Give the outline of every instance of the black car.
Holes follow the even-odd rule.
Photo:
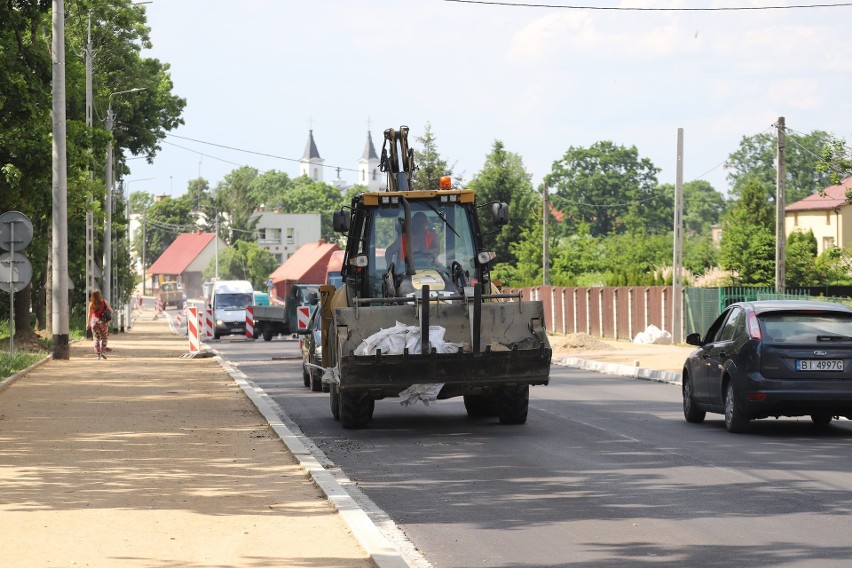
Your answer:
[[[315,308],[309,321],[307,330],[300,330],[301,340],[300,339],[303,362],[303,373],[304,385],[311,388],[312,391],[319,392],[327,389],[323,389],[321,364],[322,356],[321,329],[320,330],[321,319],[319,314],[320,310]]]
[[[686,342],[700,347],[688,356],[683,369],[682,386],[684,416],[688,422],[702,423],[707,412],[724,414],[726,427],[731,432],[746,432],[750,420],[771,417],[809,415],[816,425],[827,425],[836,417],[852,418],[852,307],[834,303],[786,300],[767,300],[731,304],[713,323],[703,339],[696,333],[688,335]]]

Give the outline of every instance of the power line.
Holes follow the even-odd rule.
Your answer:
[[[197,143],[249,154],[283,160],[298,163],[302,160],[272,154],[239,148],[235,147],[181,136],[174,134],[167,134],[167,136]],[[360,170],[345,167],[323,164],[323,168],[331,168],[337,170],[342,170],[356,173]],[[215,159],[217,158],[210,156]]]
[[[578,5],[547,4],[516,2],[491,1],[487,0],[444,0],[442,1],[455,3],[505,7],[545,8],[556,9],[607,11],[658,12],[714,12],[737,11],[756,11],[798,9],[829,8],[852,7],[852,3],[822,3],[787,5],[759,6],[716,7],[700,8],[658,7],[606,7],[600,6]]]

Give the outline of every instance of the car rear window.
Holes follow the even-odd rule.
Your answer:
[[[787,343],[806,342],[811,343],[852,342],[852,314],[843,313],[800,311],[798,312],[772,312],[758,315],[758,319],[762,322],[765,333],[765,340],[774,342]]]

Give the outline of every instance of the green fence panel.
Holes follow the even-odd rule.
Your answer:
[[[685,307],[684,311],[685,317],[685,334],[697,332],[703,336],[720,312],[718,307],[719,305],[720,288],[697,288],[687,287],[685,297]]]

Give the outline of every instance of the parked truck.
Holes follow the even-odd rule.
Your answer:
[[[414,171],[413,154],[407,143],[408,127],[386,130],[380,168],[388,174],[388,190],[357,194],[349,206],[333,213],[334,230],[346,234],[347,241],[341,271],[343,285],[337,290],[328,285],[321,287],[321,345],[323,381],[329,385],[331,414],[346,428],[360,428],[371,422],[376,400],[432,392],[436,400],[462,396],[469,416],[496,416],[503,424],[521,424],[527,420],[530,385],[548,385],[552,351],[545,331],[543,307],[541,301],[524,301],[519,294],[499,294],[491,281],[490,266],[496,255],[485,247],[478,211],[487,211],[495,231],[508,223],[508,206],[504,203],[478,203],[473,190],[452,189],[450,177],[442,178],[439,189],[411,190],[410,181]],[[417,235],[413,221],[425,221],[425,232]]]
[[[288,295],[285,299],[283,305],[254,306],[254,324],[256,334],[263,337],[264,341],[271,341],[276,335],[286,335],[298,333],[299,327],[299,307],[308,307],[308,315],[312,314],[318,303],[320,284],[293,284]],[[307,317],[303,323],[307,325]]]
[[[165,281],[160,283],[159,290],[159,299],[163,309],[166,309],[171,306],[178,308],[182,308],[186,298],[184,291],[181,285],[174,281]]]

